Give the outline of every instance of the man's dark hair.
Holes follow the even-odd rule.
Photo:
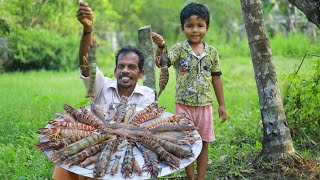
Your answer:
[[[180,17],[181,25],[183,26],[185,22],[186,19],[193,15],[195,15],[205,20],[208,27],[209,27],[210,19],[210,15],[209,11],[207,7],[201,4],[197,3],[190,3],[184,7],[181,11],[180,13]]]
[[[118,59],[120,55],[125,55],[131,52],[132,52],[138,55],[139,61],[138,66],[140,70],[143,70],[144,61],[144,57],[142,52],[137,48],[133,46],[129,45],[128,46],[124,46],[120,49],[118,51],[116,55],[116,66],[117,68]]]

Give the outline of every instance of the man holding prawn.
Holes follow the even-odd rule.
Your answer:
[[[143,54],[136,48],[132,46],[124,46],[116,53],[116,66],[114,73],[116,80],[113,80],[107,77],[104,77],[103,73],[96,67],[96,77],[94,83],[94,92],[95,96],[90,99],[96,104],[102,104],[119,103],[122,96],[128,97],[128,104],[133,104],[134,103],[145,107],[155,101],[155,94],[153,90],[145,86],[141,86],[137,84],[138,79],[143,77],[144,73],[143,69],[144,59]],[[83,26],[83,33],[81,39],[79,53],[80,77],[84,82],[86,88],[89,89],[89,65],[85,58],[89,51],[89,47],[91,43],[91,39],[93,28],[93,12],[86,2],[80,2],[78,11],[77,12],[77,18]],[[66,179],[76,180],[79,179],[87,179],[85,177],[75,174],[56,165],[54,171],[52,178],[55,180]]]

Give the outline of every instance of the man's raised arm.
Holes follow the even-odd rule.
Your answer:
[[[91,34],[93,30],[93,13],[92,9],[88,6],[88,4],[84,2],[80,2],[79,4],[79,8],[77,12],[77,18],[79,21],[83,26],[83,32],[80,43],[79,54],[79,65],[83,76],[88,77],[89,75],[89,66],[88,57],[89,47],[91,43]]]

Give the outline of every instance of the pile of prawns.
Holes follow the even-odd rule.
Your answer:
[[[124,178],[131,178],[135,175],[141,176],[144,171],[152,178],[157,178],[161,171],[160,161],[172,169],[179,169],[180,161],[183,158],[193,158],[194,154],[191,147],[200,137],[195,137],[192,133],[196,128],[184,114],[174,114],[169,117],[164,117],[160,116],[166,111],[164,106],[157,108],[157,102],[152,103],[134,115],[136,108],[136,104],[127,104],[127,97],[123,97],[118,105],[110,104],[106,113],[103,112],[103,108],[92,103],[90,105],[90,111],[87,107],[83,106],[78,110],[64,103],[65,114],[56,113],[56,119],[48,121],[52,128],[39,128],[37,132],[42,135],[42,139],[48,140],[39,142],[35,145],[43,151],[53,150],[53,154],[49,155],[49,159],[56,163],[60,162],[69,167],[73,165],[77,165],[84,168],[93,163],[93,178],[102,177],[109,173],[112,176],[118,174],[119,169]],[[144,160],[144,165],[140,167],[133,153],[135,147],[141,152]],[[115,155],[115,159],[111,160],[112,154],[113,153],[126,147],[122,163],[120,161],[121,155]],[[113,164],[109,162],[113,161]]]

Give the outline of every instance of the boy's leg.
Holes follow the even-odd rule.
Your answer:
[[[204,142],[203,143],[203,144],[201,152],[198,157],[197,160],[197,180],[204,180],[205,178],[206,171],[207,167],[208,155],[208,144],[210,143],[202,141]]]
[[[187,176],[187,179],[190,180],[195,180],[194,169],[194,163],[193,162],[185,168]]]

